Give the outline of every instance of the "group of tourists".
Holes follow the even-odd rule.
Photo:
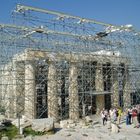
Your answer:
[[[126,125],[129,125],[134,124],[135,129],[136,128],[139,128],[140,126],[140,105],[136,105],[138,106],[129,107],[131,108],[126,109]]]
[[[138,106],[134,106],[126,109],[127,110],[122,111],[122,109],[120,107],[116,108],[111,108],[110,110],[104,109],[101,111],[101,115],[103,124],[104,126],[107,122],[108,121],[112,121],[110,122],[115,123],[119,125],[121,121],[121,120],[125,120],[126,121],[126,125],[130,125],[133,124],[134,126],[134,128],[140,128],[140,105],[136,105]]]
[[[103,109],[101,112],[101,116],[103,121],[103,124],[104,126],[109,119],[110,121],[115,123],[120,124],[121,116],[122,116],[122,112],[121,108],[112,108],[108,111],[107,109]]]

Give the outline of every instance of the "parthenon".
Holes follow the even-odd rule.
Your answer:
[[[120,107],[123,109],[136,104],[140,104],[140,91],[139,87],[140,69],[139,38],[140,33],[128,25],[118,26],[80,17],[52,11],[21,5],[17,5],[17,6],[13,13],[13,18],[17,19],[15,24],[0,24],[0,76],[0,107],[4,114],[9,118],[15,118],[24,115],[28,118],[46,118],[51,117],[57,121],[67,119],[77,120],[88,115],[99,114],[103,108],[109,109],[112,107]]]
[[[9,79],[13,80],[8,82],[17,82],[11,86],[9,84],[6,90],[1,92],[7,92],[7,96],[10,97],[13,92],[13,98],[7,102],[7,115],[12,117],[16,117],[15,113],[19,110],[20,105],[20,113],[26,116],[31,119],[41,117],[52,117],[57,120],[63,119],[61,115],[63,109],[68,112],[67,117],[76,120],[83,116],[87,115],[89,112],[90,114],[99,113],[104,107],[108,108],[112,106],[120,106],[119,99],[120,98],[119,92],[123,92],[123,96],[127,96],[127,100],[124,105],[130,106],[130,92],[124,92],[129,86],[127,76],[128,75],[127,66],[129,64],[128,59],[124,58],[116,52],[117,53],[108,52],[105,60],[104,56],[102,51],[91,54],[78,54],[70,53],[72,54],[57,53],[53,53],[42,51],[35,50],[31,49],[27,49],[24,53],[13,56],[13,63],[15,71],[12,75],[14,74],[14,78],[10,78],[12,74],[9,74]],[[46,65],[46,70],[41,73],[46,76],[46,82],[42,83],[38,86],[37,84],[38,80],[38,65],[40,70],[44,69],[42,67]],[[57,70],[59,64],[62,63],[61,69],[63,72],[65,68],[66,74],[63,75],[68,77],[67,79],[62,77]],[[123,75],[122,81],[120,80],[124,84],[122,89],[119,89],[118,77],[117,77],[119,73]],[[90,70],[85,74],[91,78],[83,77],[81,80],[82,75],[81,70],[86,67]],[[87,83],[86,92],[82,91],[84,87],[83,82],[89,82],[89,86]],[[43,89],[44,90],[44,95],[40,95],[39,89],[44,87],[48,87]],[[47,106],[47,110],[43,110],[43,112],[40,112],[40,106]],[[36,64],[39,59],[45,63],[43,64]],[[20,102],[16,99],[18,95],[22,99]],[[104,72],[106,69],[110,69],[106,75]],[[24,84],[20,84],[20,80],[23,80],[24,80]],[[22,78],[16,81],[17,76],[21,76],[19,77]],[[63,83],[67,83],[67,81],[69,86],[63,85]],[[19,94],[19,88],[22,88],[22,92],[21,90]],[[66,110],[66,103],[69,106]],[[124,102],[123,97],[121,98],[122,102]],[[3,79],[2,81],[6,81],[8,79]],[[65,94],[64,97],[60,94]],[[94,75],[91,76],[92,72]],[[13,105],[11,109],[11,104]],[[100,60],[104,59],[104,61]],[[109,84],[109,86],[106,85]]]

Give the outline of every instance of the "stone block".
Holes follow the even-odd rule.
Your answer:
[[[49,131],[54,129],[54,122],[53,118],[45,118],[43,119],[34,119],[32,122],[32,128],[34,131],[38,131],[42,132]]]
[[[73,128],[77,125],[75,123],[71,124],[73,123],[69,124],[68,124],[67,128]]]
[[[87,123],[92,122],[93,121],[91,117],[90,116],[86,116],[85,119]]]
[[[68,124],[69,124],[68,121],[69,120],[63,120],[61,121],[60,122],[60,127],[63,128],[67,128]]]
[[[74,120],[69,119],[68,122],[69,124],[73,124],[74,122]]]
[[[64,120],[60,121],[60,127],[63,128],[72,128],[76,126],[76,122],[75,124],[74,120],[68,119],[70,120]]]
[[[119,128],[118,127],[116,124],[112,123],[111,126],[111,132],[114,133],[118,133],[119,132]]]
[[[24,118],[21,118],[20,121],[20,127],[24,128],[32,125],[32,120],[28,120]],[[12,124],[16,126],[17,128],[19,125],[19,120],[18,119],[14,119],[16,120],[12,121]]]
[[[85,126],[86,125],[85,120],[80,120],[79,123],[80,126]]]
[[[107,128],[110,129],[111,129],[111,121],[107,121]]]

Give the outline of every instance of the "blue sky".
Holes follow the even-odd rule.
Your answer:
[[[132,24],[136,29],[140,30],[140,15],[139,17],[140,11],[140,0],[0,0],[0,23],[9,23],[11,19],[11,13],[17,3],[20,3],[26,5],[37,7],[50,10],[58,11],[70,14],[93,19],[107,23],[115,24],[119,25]]]

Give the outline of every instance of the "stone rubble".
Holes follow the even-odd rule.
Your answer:
[[[102,125],[102,120],[99,118],[92,119],[92,121],[89,119],[91,119],[89,116],[85,118],[78,121],[74,121],[69,119],[60,121],[60,123],[54,123],[53,119],[52,118],[44,119],[36,119],[32,120],[32,128],[36,131],[43,131],[41,132],[47,131],[53,129],[55,129],[55,134],[51,135],[49,133],[45,135],[41,136],[28,136],[24,138],[18,139],[15,140],[19,140],[62,140],[105,140],[129,140],[136,139],[138,140],[140,135],[140,129],[138,128],[133,128],[133,125],[129,125],[128,127],[125,123],[120,124],[119,126],[116,124],[109,121],[105,124],[105,126]]]
[[[53,118],[45,118],[43,119],[34,119],[32,122],[32,129],[35,131],[45,132],[46,130],[46,132],[54,129],[54,122]]]

